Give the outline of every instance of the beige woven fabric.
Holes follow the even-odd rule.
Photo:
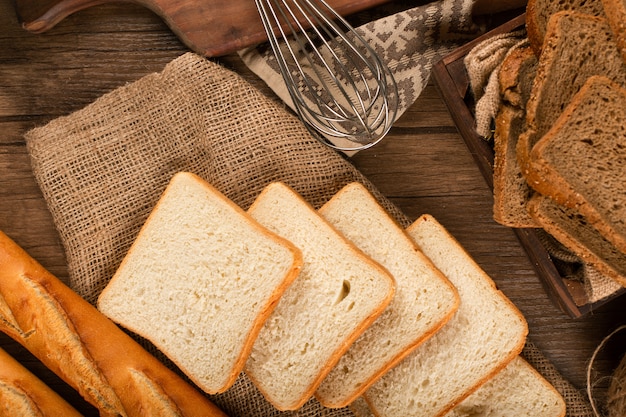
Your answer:
[[[187,53],[172,62],[160,73],[152,74],[103,96],[83,109],[28,132],[26,138],[34,174],[40,186],[64,245],[69,266],[71,286],[86,299],[93,303],[116,269],[173,174],[182,170],[194,172],[210,182],[243,208],[247,208],[266,184],[279,180],[291,185],[317,208],[347,183],[355,180],[364,183],[403,227],[411,221],[384,197],[344,157],[310,137],[305,127],[280,104],[267,98],[236,74],[198,55]],[[313,398],[300,410],[293,412],[278,412],[267,402],[243,374],[227,393],[210,397],[231,417],[278,416],[351,416],[349,409],[325,410]],[[549,368],[554,382],[562,379],[538,352],[530,361],[541,371]],[[563,381],[564,397],[576,402],[569,405],[576,410],[580,399],[569,394],[572,389]],[[170,363],[157,353],[166,364]]]

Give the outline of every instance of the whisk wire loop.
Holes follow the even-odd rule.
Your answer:
[[[371,47],[325,0],[255,0],[280,72],[293,103],[293,108],[314,136],[331,147],[342,150],[355,150],[368,148],[379,142],[387,133],[395,119],[398,100],[397,86],[390,71]]]

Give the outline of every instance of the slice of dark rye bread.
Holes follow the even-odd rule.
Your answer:
[[[573,12],[559,12],[549,20],[543,51],[540,57],[537,72],[527,107],[527,129],[520,137],[515,150],[524,176],[528,168],[530,151],[534,145],[551,127],[575,94],[591,75],[604,75],[620,85],[626,85],[626,64],[622,59],[606,19]],[[535,186],[529,181],[530,186]]]
[[[578,211],[609,241],[621,251],[626,253],[626,170],[626,90],[605,77],[593,76],[587,81],[552,127],[531,150],[527,177],[531,185],[540,193],[550,197],[558,203]]]
[[[548,0],[528,0],[526,10],[526,27],[531,47],[538,57],[541,52],[547,28],[548,22],[551,16],[562,11],[576,11],[596,16],[604,16],[603,1],[599,0],[564,0],[560,1]],[[615,0],[620,2],[623,0]]]
[[[626,61],[626,0],[602,0],[603,7],[606,11],[607,20],[615,36],[619,48],[625,61]]]
[[[528,214],[526,205],[531,195],[532,191],[522,173],[516,155],[516,146],[519,135],[526,129],[526,103],[529,97],[536,71],[538,61],[529,45],[525,45],[515,49],[504,59],[498,75],[501,99],[501,106],[495,118],[493,192],[494,197],[493,214],[494,220],[503,225],[510,227],[537,227],[536,221]]]
[[[600,272],[614,280],[622,286],[626,286],[626,255],[620,251],[593,228],[581,214],[574,210],[558,204],[548,197],[536,193],[529,202],[528,207],[529,213],[543,229],[556,239],[584,262],[592,266]]]

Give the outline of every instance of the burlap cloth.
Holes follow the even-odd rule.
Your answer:
[[[314,206],[320,206],[345,184],[356,180],[366,185],[401,225],[406,226],[411,221],[383,196],[346,158],[313,139],[303,125],[281,104],[266,97],[236,74],[193,53],[187,53],[168,64],[162,72],[149,75],[105,95],[83,109],[28,132],[25,136],[34,174],[41,188],[65,248],[69,270],[69,285],[92,304],[115,270],[173,174],[183,170],[193,172],[204,178],[245,209],[267,183],[278,180],[289,184]],[[281,413],[268,404],[244,375],[224,394],[210,397],[230,416],[351,416],[349,409],[332,410],[323,408],[313,399],[298,411]],[[529,341],[523,353],[563,395],[568,403],[568,416],[591,416],[584,397],[568,383]]]
[[[466,55],[464,62],[468,75],[471,89],[475,102],[474,115],[476,132],[482,137],[487,138],[491,137],[495,121],[501,102],[501,96],[498,77],[503,61],[512,51],[528,42],[525,30],[520,30],[494,36],[479,43]],[[538,234],[545,249],[554,260],[561,275],[565,278],[581,282],[584,289],[587,301],[591,303],[604,299],[614,294],[622,288],[620,284],[583,261],[553,237],[539,229]]]

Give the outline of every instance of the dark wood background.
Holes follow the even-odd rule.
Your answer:
[[[0,228],[53,273],[64,280],[67,276],[67,269],[60,240],[32,175],[23,135],[29,129],[83,107],[103,94],[152,72],[160,71],[164,65],[188,50],[157,16],[140,6],[124,3],[97,6],[70,16],[49,32],[35,35],[20,28],[12,3],[0,0]],[[373,148],[359,153],[350,159],[376,186],[412,219],[425,212],[434,215],[461,243],[525,315],[530,327],[529,337],[573,384],[581,390],[585,389],[587,365],[595,348],[613,329],[626,322],[626,311],[623,298],[597,309],[585,317],[574,319],[563,313],[548,297],[542,283],[512,230],[499,225],[491,219],[492,199],[491,192],[457,130],[435,85],[430,83],[418,100],[395,124],[388,138]],[[0,345],[85,412],[90,412],[79,397],[65,386],[18,345],[1,334]],[[626,344],[611,343],[600,355],[593,374],[597,377],[608,376],[626,349]],[[225,65],[237,71],[268,95],[273,94],[244,67],[235,55],[218,59]],[[599,384],[599,396],[608,382],[604,378]]]

